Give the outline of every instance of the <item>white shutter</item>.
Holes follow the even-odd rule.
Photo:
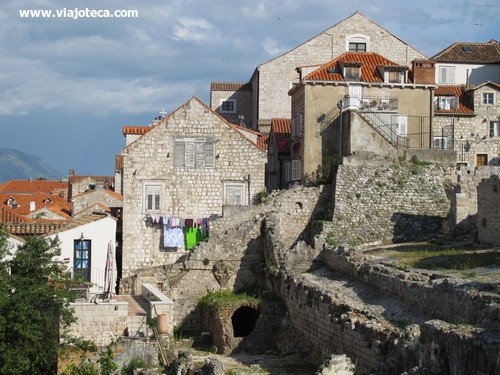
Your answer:
[[[212,139],[207,139],[204,144],[204,148],[205,166],[207,168],[211,168],[215,167],[215,159],[214,140]]]
[[[200,169],[204,168],[205,164],[205,157],[204,142],[197,141],[195,144],[195,162],[196,168],[200,168]]]
[[[402,136],[406,136],[407,134],[407,120],[408,120],[407,116],[398,116],[397,119],[398,131],[398,135]]]
[[[185,142],[181,140],[177,140],[175,141],[174,152],[174,165],[176,168],[180,168],[184,167],[185,161]]]
[[[190,141],[191,142],[185,142],[184,164],[185,167],[195,168],[195,155],[196,151],[194,142]]]
[[[285,182],[289,182],[290,180],[290,171],[291,167],[290,162],[285,162],[284,165],[284,176]]]
[[[300,170],[300,160],[293,160],[291,164],[291,179],[294,181],[299,180],[301,179]]]

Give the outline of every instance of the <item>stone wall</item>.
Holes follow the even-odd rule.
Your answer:
[[[478,188],[482,181],[488,180],[494,176],[500,175],[500,167],[484,167],[474,168],[468,167],[466,168],[462,167],[456,171],[456,185],[454,193],[452,194],[451,217],[451,227],[467,228],[475,231],[479,222],[477,221],[478,207]],[[488,201],[494,204],[491,200],[495,198],[493,188],[489,189],[480,190],[485,193],[482,197],[483,200]]]
[[[371,266],[369,258],[357,250],[346,250],[341,247],[337,250],[326,248],[322,255],[326,264],[332,269],[357,278],[390,296],[396,296],[414,309],[419,310],[433,317],[445,320],[451,323],[464,324],[478,324],[484,322],[499,321],[500,311],[498,304],[500,300],[494,293],[484,292],[468,287],[467,282],[451,279],[434,279],[431,273],[427,275],[418,272],[402,271],[391,267],[378,264]]]
[[[97,189],[99,190],[94,190],[72,197],[73,211],[73,215],[77,214],[82,211],[95,204],[99,203],[111,208],[122,207],[123,202],[119,195],[113,192],[109,192],[103,189]]]
[[[441,231],[443,219],[447,217],[450,207],[445,188],[448,171],[439,165],[432,165],[380,158],[373,155],[363,165],[350,163],[350,159],[356,159],[356,156],[344,158],[345,163],[338,168],[335,184],[333,223],[329,233],[330,241],[338,243],[363,244],[378,242],[386,243],[425,239]]]
[[[149,184],[159,186],[161,190],[161,208],[152,214],[186,218],[203,218],[221,214],[225,199],[225,186],[238,184],[243,192],[242,203],[245,204],[265,188],[264,166],[267,159],[266,152],[258,148],[221,118],[198,100],[193,98],[171,115],[158,123],[156,127],[136,141],[125,148],[122,153],[124,159],[123,182],[124,199],[123,220],[123,277],[133,274],[135,270],[174,263],[179,257],[187,254],[182,247],[165,249],[162,242],[162,225],[149,225],[146,220],[145,189]],[[175,167],[174,142],[180,137],[211,137],[214,142],[215,167],[199,168]]]
[[[425,56],[392,34],[361,14],[357,13],[324,31],[284,54],[272,60],[262,64],[258,68],[258,98],[258,120],[260,121],[283,117],[290,118],[290,98],[288,94],[292,84],[298,82],[299,76],[295,69],[300,66],[305,66],[325,63],[347,51],[347,39],[351,36],[361,34],[369,38],[368,51],[377,53],[401,65],[410,66],[413,59],[425,58]],[[256,124],[256,118],[254,118],[254,127]]]
[[[478,201],[477,202],[477,218],[478,238],[480,242],[495,245],[500,245],[500,185],[499,174],[492,174],[489,179],[482,179],[477,188]]]
[[[99,304],[91,303],[70,303],[70,308],[74,309],[74,315],[77,320],[68,328],[68,333],[78,338],[92,341],[98,346],[105,346],[123,336],[127,327],[128,307],[128,303],[116,302],[114,303],[103,303]]]

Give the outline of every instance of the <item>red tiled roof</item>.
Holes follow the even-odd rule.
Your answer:
[[[5,223],[13,223],[30,222],[33,220],[31,219],[20,215],[9,207],[7,206],[0,206],[0,222]]]
[[[277,141],[287,141],[290,139],[291,135],[291,119],[279,118],[275,118],[271,120],[271,129],[270,134],[274,134],[276,138]]]
[[[45,207],[57,214],[70,219],[71,209],[71,204],[59,196],[44,193],[28,194],[10,194],[0,193],[0,205],[8,207],[12,209],[12,211],[19,215],[26,215],[30,214],[30,202],[35,202],[35,211]],[[10,197],[16,200],[19,205],[15,208],[7,206],[7,202]],[[43,202],[49,199],[51,202]]]
[[[149,132],[153,127],[154,126],[124,126],[122,130],[124,136],[125,135],[143,135]]]
[[[438,86],[434,92],[435,97],[442,96],[455,96],[459,98],[459,103],[458,108],[454,109],[447,110],[441,109],[435,109],[435,114],[474,114],[473,106],[472,102],[470,98],[467,94],[467,90],[468,91],[464,85],[448,85],[444,86]]]
[[[458,42],[451,45],[437,54],[432,58],[438,62],[468,63],[483,64],[500,63],[500,44],[496,41],[493,40],[487,43],[471,42]]]
[[[211,91],[228,91],[247,90],[251,90],[251,85],[248,83],[223,82],[222,82],[212,82],[211,85]]]
[[[377,67],[382,66],[406,68],[394,62],[393,62],[378,54],[367,52],[346,52],[335,59],[323,65],[318,69],[312,72],[305,77],[306,80],[337,81],[345,81],[340,66],[343,63],[357,63],[361,64],[361,82],[383,82],[383,79],[377,70]],[[334,70],[334,72],[330,74],[329,70]]]
[[[50,194],[58,193],[62,190],[67,190],[68,186],[68,182],[55,181],[51,180],[10,180],[0,185],[0,193],[10,193],[14,194],[33,193],[37,193],[41,192],[46,193],[52,193]]]
[[[268,148],[268,146],[269,136],[265,134],[262,134],[258,136],[257,141],[257,147],[263,150],[267,150]]]

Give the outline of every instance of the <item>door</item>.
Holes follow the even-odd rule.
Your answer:
[[[74,240],[74,277],[87,281],[91,281],[91,240]]]
[[[486,154],[477,154],[476,157],[476,166],[487,166],[488,164],[488,155]]]
[[[358,108],[362,102],[363,85],[354,84],[350,84],[349,87],[349,93],[348,108],[351,109]]]

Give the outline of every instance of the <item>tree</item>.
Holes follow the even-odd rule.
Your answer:
[[[53,258],[60,254],[59,241],[35,237],[29,238],[24,245],[20,246],[11,260],[7,260],[3,257],[6,253],[6,235],[0,227],[0,374],[54,374],[56,368],[58,351],[60,347],[60,331],[74,321],[72,312],[67,306],[67,300],[69,293],[65,286],[66,279],[59,265],[53,262]],[[8,275],[7,268],[11,269],[12,274]]]

